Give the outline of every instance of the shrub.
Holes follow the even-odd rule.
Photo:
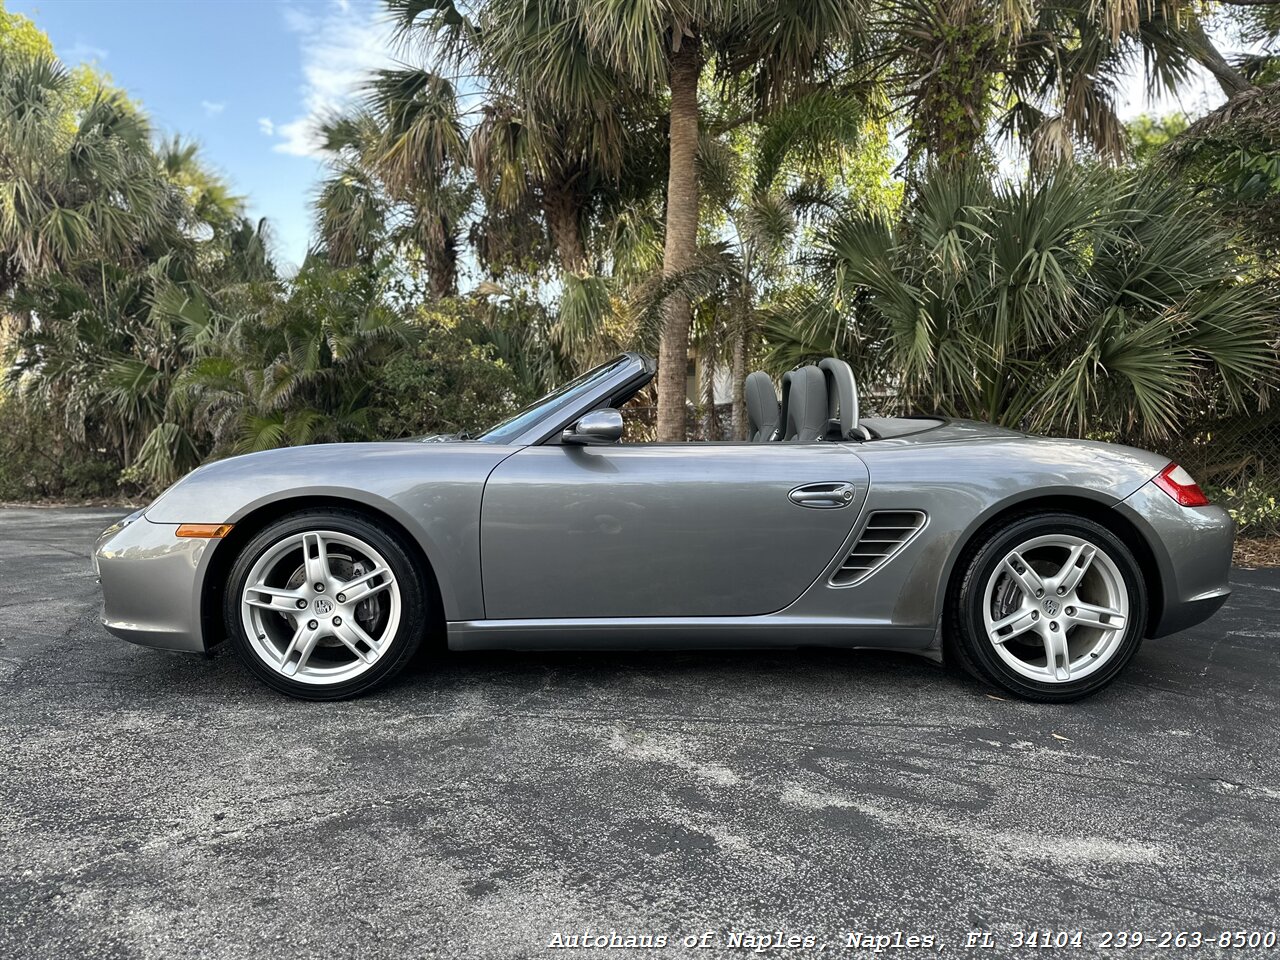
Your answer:
[[[1146,439],[1178,436],[1206,410],[1219,417],[1256,411],[1279,380],[1276,350],[1280,305],[1275,287],[1244,275],[1237,241],[1199,198],[1156,177],[1076,166],[1018,182],[991,185],[984,174],[936,173],[922,183],[901,220],[858,214],[837,218],[818,240],[816,291],[778,305],[769,318],[770,364],[778,373],[797,363],[833,353],[851,360],[861,383],[882,385],[920,409],[1053,433],[1117,432]]]
[[[505,418],[531,399],[511,369],[495,356],[495,348],[488,344],[477,344],[460,333],[458,319],[446,313],[422,311],[416,321],[421,338],[409,349],[398,353],[376,371],[372,406],[375,411],[375,435],[390,438],[440,433],[477,432]]]
[[[116,497],[120,495],[119,467],[103,454],[70,441],[60,420],[46,409],[12,396],[0,394],[0,501],[29,501],[53,499],[79,500]]]
[[[1280,484],[1254,479],[1237,486],[1215,488],[1209,491],[1210,498],[1228,509],[1236,523],[1238,535],[1252,538],[1280,536]]]

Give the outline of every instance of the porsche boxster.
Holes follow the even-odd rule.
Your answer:
[[[834,358],[787,373],[778,392],[768,374],[747,378],[748,441],[671,443],[629,441],[621,410],[655,375],[652,359],[629,352],[594,369],[477,436],[296,447],[233,457],[204,465],[104,532],[95,550],[106,630],[129,641],[169,650],[203,652],[226,638],[259,678],[283,693],[316,700],[351,697],[389,680],[426,641],[453,649],[731,648],[817,645],[914,651],[956,664],[984,682],[1031,701],[1068,701],[1094,693],[1118,676],[1143,642],[1203,622],[1227,599],[1234,525],[1182,468],[1157,454],[1100,442],[1047,438],[973,422],[934,417],[860,417],[856,382],[847,364]]]

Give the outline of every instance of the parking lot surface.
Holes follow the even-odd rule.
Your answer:
[[[816,945],[775,955],[872,955],[858,935],[932,936],[949,953],[962,952],[967,934],[987,929],[1004,954],[1019,930],[1083,931],[1086,953],[1100,952],[1104,931],[1266,931],[1280,928],[1280,571],[1237,571],[1232,600],[1209,624],[1145,645],[1119,682],[1087,702],[1054,708],[1005,700],[911,656],[839,651],[593,655],[453,654],[415,664],[392,688],[353,703],[314,704],[289,701],[255,681],[227,649],[208,659],[152,651],[114,640],[98,625],[98,591],[87,561],[93,537],[117,515],[111,511],[6,509],[0,521],[0,957],[528,957],[566,954],[549,945],[578,935],[667,938],[666,949],[585,949],[575,956],[745,956],[763,935],[814,936]],[[1253,955],[1208,945],[1194,955]],[[895,949],[879,956],[915,956],[934,951]]]

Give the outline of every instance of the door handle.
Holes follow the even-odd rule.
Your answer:
[[[788,495],[790,500],[800,506],[828,509],[844,507],[853,501],[855,492],[854,484],[844,482],[831,482],[804,485],[791,490]]]

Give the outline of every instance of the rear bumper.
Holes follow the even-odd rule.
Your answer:
[[[1199,624],[1207,620],[1222,607],[1231,594],[1228,589],[1223,594],[1179,602],[1171,607],[1167,606],[1160,620],[1148,634],[1152,637],[1165,636]]]
[[[210,553],[208,540],[176,537],[176,525],[151,523],[139,512],[105,530],[95,546],[94,563],[103,592],[102,623],[116,637],[146,646],[187,652],[203,652],[205,648],[201,629],[199,585]]]
[[[1160,596],[1154,603],[1147,636],[1160,637],[1191,627],[1208,619],[1220,608],[1230,595],[1229,579],[1234,541],[1234,524],[1228,512],[1220,507],[1183,507],[1149,481],[1115,507],[1142,532],[1152,553],[1161,586]]]

